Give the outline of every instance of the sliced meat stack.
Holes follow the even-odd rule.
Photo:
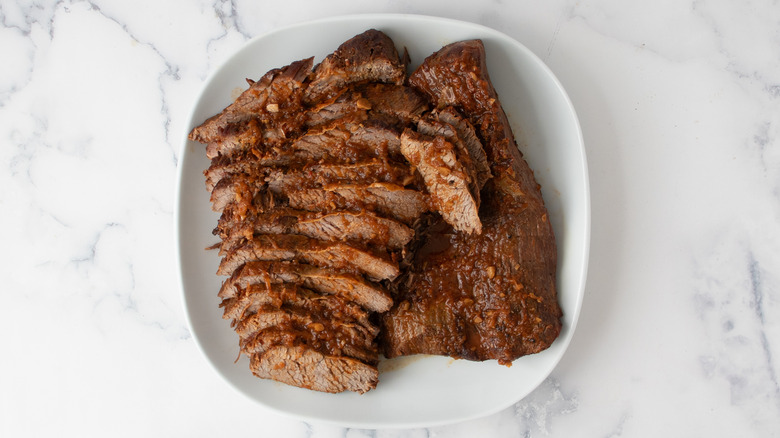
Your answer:
[[[535,279],[551,280],[548,256],[541,265],[526,257],[525,248],[550,251],[548,224],[536,220],[543,207],[538,190],[517,152],[500,106],[460,96],[466,90],[476,90],[495,101],[482,63],[472,68],[475,84],[456,84],[452,90],[442,91],[450,77],[437,72],[449,61],[443,55],[428,62],[408,81],[405,56],[401,57],[388,35],[372,29],[345,42],[316,66],[311,57],[271,71],[249,86],[232,104],[191,131],[189,139],[204,143],[212,165],[204,172],[213,210],[222,214],[213,232],[221,240],[214,248],[222,258],[217,273],[226,277],[218,294],[224,314],[236,331],[241,354],[248,356],[251,371],[259,377],[325,392],[355,391],[361,394],[377,386],[379,352],[389,356],[427,352],[471,358],[509,360],[509,355],[530,350],[525,344],[541,347],[557,329],[545,316],[541,330],[535,321],[554,300],[554,288]],[[518,316],[534,333],[522,331],[523,340],[512,339],[518,332],[511,325]],[[504,345],[515,341],[522,346],[506,354]],[[530,240],[524,225],[534,226]],[[490,344],[476,349],[475,341]]]
[[[430,189],[442,185],[414,169],[426,169],[431,157],[410,164],[402,146],[410,128],[428,118],[428,100],[420,93],[406,86],[406,67],[389,36],[371,29],[347,41],[315,67],[311,57],[268,72],[225,109],[191,131],[190,139],[207,144],[206,151],[212,165],[204,172],[214,211],[222,213],[214,233],[221,239],[218,248],[222,259],[217,273],[228,277],[219,293],[225,315],[239,336],[240,352],[250,357],[250,370],[258,376],[321,391],[336,392],[348,390],[362,393],[376,386],[378,375],[378,324],[371,315],[389,310],[394,302],[389,292],[400,273],[399,261],[406,257],[415,226],[423,215],[446,204],[451,198],[433,196]],[[472,175],[462,174],[456,191],[475,181]],[[449,131],[445,134],[429,133],[431,140],[448,136],[447,145],[455,134]],[[458,163],[448,162],[455,172],[463,172]],[[469,226],[479,219],[469,215]]]

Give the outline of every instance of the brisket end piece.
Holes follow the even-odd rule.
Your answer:
[[[312,75],[312,80],[305,93],[304,102],[311,104],[331,97],[338,90],[350,84],[363,81],[391,83],[399,85],[404,82],[406,75],[406,65],[400,58],[393,42],[387,35],[380,31],[371,29],[346,41],[333,53],[327,56],[315,69]]]
[[[410,76],[409,83],[430,97],[438,108],[453,106],[474,126],[486,152],[493,178],[487,182],[482,192],[481,218],[483,230],[481,235],[469,235],[454,230],[446,223],[439,221],[426,230],[426,240],[418,250],[408,272],[398,279],[399,287],[395,307],[382,316],[381,344],[386,357],[424,353],[445,355],[473,360],[495,359],[504,365],[521,356],[547,349],[560,334],[562,313],[557,300],[556,283],[556,243],[539,187],[517,147],[509,124],[487,73],[484,48],[479,40],[452,43],[431,56]]]

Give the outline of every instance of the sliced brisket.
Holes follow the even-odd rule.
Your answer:
[[[236,297],[242,295],[240,291],[251,284],[260,283],[266,284],[285,283],[297,284],[327,294],[335,295],[361,306],[370,311],[383,312],[389,309],[393,302],[389,294],[381,285],[368,281],[357,275],[328,268],[321,268],[309,265],[290,262],[251,261],[235,270],[231,276],[223,283],[218,296],[224,299]]]
[[[373,350],[375,361],[377,350],[374,341],[375,333],[371,333],[362,325],[353,320],[337,319],[327,317],[323,314],[302,307],[287,305],[278,307],[267,305],[258,308],[256,313],[249,315],[238,321],[235,327],[236,332],[245,343],[256,336],[263,330],[273,327],[283,330],[299,332],[308,331],[309,339],[318,341],[324,344],[323,347],[338,347],[347,344],[368,350]],[[323,351],[335,351],[331,349],[323,349]]]
[[[348,357],[324,354],[303,345],[277,345],[270,348],[262,354],[253,355],[250,364],[250,368],[255,375],[261,378],[268,378],[292,385],[319,391],[334,393],[346,391],[352,391],[362,393],[375,388],[378,380],[378,371],[376,367]]]
[[[291,143],[287,150],[297,151],[308,154],[310,161],[317,161],[326,159],[344,162],[356,162],[371,158],[381,158],[398,157],[400,145],[400,130],[387,120],[382,118],[374,117],[366,119],[358,119],[354,117],[346,119],[337,119],[323,125],[311,129],[303,136]]]
[[[392,161],[376,159],[352,163],[325,163],[308,165],[300,169],[294,168],[286,170],[275,169],[269,172],[267,179],[269,190],[276,194],[281,195],[297,189],[315,187],[320,187],[331,184],[354,184],[358,183],[369,184],[376,182],[391,183],[402,187],[412,184],[419,184],[415,175],[407,164],[402,164]]]
[[[393,279],[399,274],[398,265],[385,253],[380,252],[338,242],[327,242],[298,235],[258,235],[228,251],[219,266],[217,275],[231,275],[235,269],[249,261],[300,261],[318,266],[344,270],[354,273],[361,273],[378,280]]]
[[[476,176],[477,188],[481,190],[492,175],[485,151],[481,142],[477,136],[474,126],[466,119],[459,115],[454,108],[448,107],[436,112],[434,116],[441,122],[448,124],[454,128],[458,143],[462,143],[463,147],[467,150],[476,171]],[[444,137],[450,138],[449,133]]]
[[[344,89],[332,100],[319,104],[307,112],[306,124],[311,127],[321,125],[336,119],[352,117],[362,117],[367,118],[369,113],[386,115],[404,124],[416,122],[428,108],[427,100],[418,92],[412,88],[401,85],[378,83],[362,83]]]
[[[401,149],[404,155],[411,164],[415,166],[422,176],[429,192],[434,209],[440,213],[446,222],[450,224],[456,229],[469,234],[473,233],[480,234],[482,228],[478,212],[477,202],[469,189],[471,177],[456,156],[455,146],[440,136],[430,137],[408,129],[403,133]]]
[[[406,65],[399,57],[393,41],[385,34],[379,31],[371,29],[346,41],[333,53],[329,55],[314,69],[312,81],[306,90],[304,100],[308,103],[315,103],[331,97],[340,89],[350,84],[363,81],[402,84],[406,77]]]
[[[269,306],[276,309],[280,309],[284,306],[304,309],[318,314],[325,318],[333,320],[359,324],[372,337],[378,335],[378,327],[369,320],[369,313],[360,306],[338,295],[319,293],[294,283],[273,283],[257,282],[248,284],[243,288],[239,289],[237,296],[223,300],[219,307],[224,307],[223,318],[241,322],[248,316],[255,314],[262,308]]]
[[[336,211],[328,213],[311,212],[282,207],[265,212],[253,211],[243,215],[234,214],[232,206],[224,210],[215,231],[222,240],[221,250],[229,249],[241,240],[257,234],[297,234],[325,241],[340,241],[374,245],[392,250],[402,249],[413,237],[413,230],[401,223],[392,219],[381,217],[369,211],[358,212]]]
[[[240,353],[250,356],[263,354],[273,347],[279,345],[303,345],[315,351],[330,355],[353,358],[374,366],[378,363],[379,355],[376,345],[364,346],[365,342],[341,332],[343,327],[336,327],[323,323],[321,331],[317,332],[301,325],[295,325],[298,321],[288,318],[283,321],[279,321],[280,325],[273,325],[254,333],[248,337],[240,340]]]
[[[231,104],[220,113],[208,119],[201,125],[193,129],[189,135],[191,140],[203,143],[211,143],[219,140],[224,130],[230,126],[240,125],[250,120],[256,120],[261,130],[272,129],[282,129],[286,134],[291,134],[299,130],[305,120],[300,114],[305,80],[311,72],[313,57],[303,60],[294,62],[286,67],[269,71],[257,82],[250,82],[250,87],[246,90]],[[217,155],[212,153],[208,158],[212,158]]]
[[[362,211],[372,211],[385,216],[393,218],[405,223],[410,224],[424,213],[430,210],[428,203],[428,197],[419,191],[406,189],[395,184],[387,183],[375,183],[367,185],[334,184],[319,188],[309,188],[288,192],[287,196],[290,207],[316,211],[335,211],[339,210]]]

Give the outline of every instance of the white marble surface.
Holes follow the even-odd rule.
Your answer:
[[[674,436],[780,436],[780,5],[775,1],[680,0],[644,1],[409,1],[405,0],[308,2],[204,1],[1,1],[0,10],[0,273],[3,283],[0,311],[0,436],[206,436],[365,437],[580,436],[613,437]],[[367,12],[397,12],[436,15],[479,23],[502,31],[524,44],[546,62],[565,86],[579,113],[589,159],[593,215],[590,271],[581,317],[570,348],[550,377],[526,399],[493,416],[449,426],[410,430],[359,430],[305,423],[268,412],[225,385],[199,354],[186,325],[175,273],[172,220],[177,156],[189,109],[206,76],[247,39],[285,25],[320,17]]]

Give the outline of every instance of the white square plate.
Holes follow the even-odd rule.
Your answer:
[[[234,388],[267,408],[308,421],[325,422],[360,428],[420,427],[444,424],[488,415],[505,408],[525,397],[549,375],[569,344],[579,314],[587,270],[590,230],[590,204],[586,157],[578,120],[569,98],[550,70],[527,48],[500,32],[474,24],[425,16],[381,14],[339,17],[295,25],[252,39],[209,77],[191,113],[183,139],[175,214],[178,259],[184,305],[194,339],[215,370]],[[515,133],[520,148],[541,185],[556,236],[558,248],[558,295],[564,313],[562,333],[548,350],[515,360],[510,368],[491,361],[480,363],[442,357],[418,356],[381,361],[378,388],[360,396],[354,393],[324,394],[253,377],[245,357],[234,364],[238,351],[238,337],[221,316],[217,295],[222,279],[215,274],[219,261],[216,251],[203,250],[217,241],[211,233],[219,216],[211,210],[202,172],[209,166],[204,145],[186,140],[187,132],[229,104],[236,89],[246,89],[245,78],[258,79],[267,71],[313,55],[316,63],[346,40],[372,27],[392,37],[400,51],[407,47],[414,67],[442,46],[455,41],[478,38],[485,43],[489,73]]]

